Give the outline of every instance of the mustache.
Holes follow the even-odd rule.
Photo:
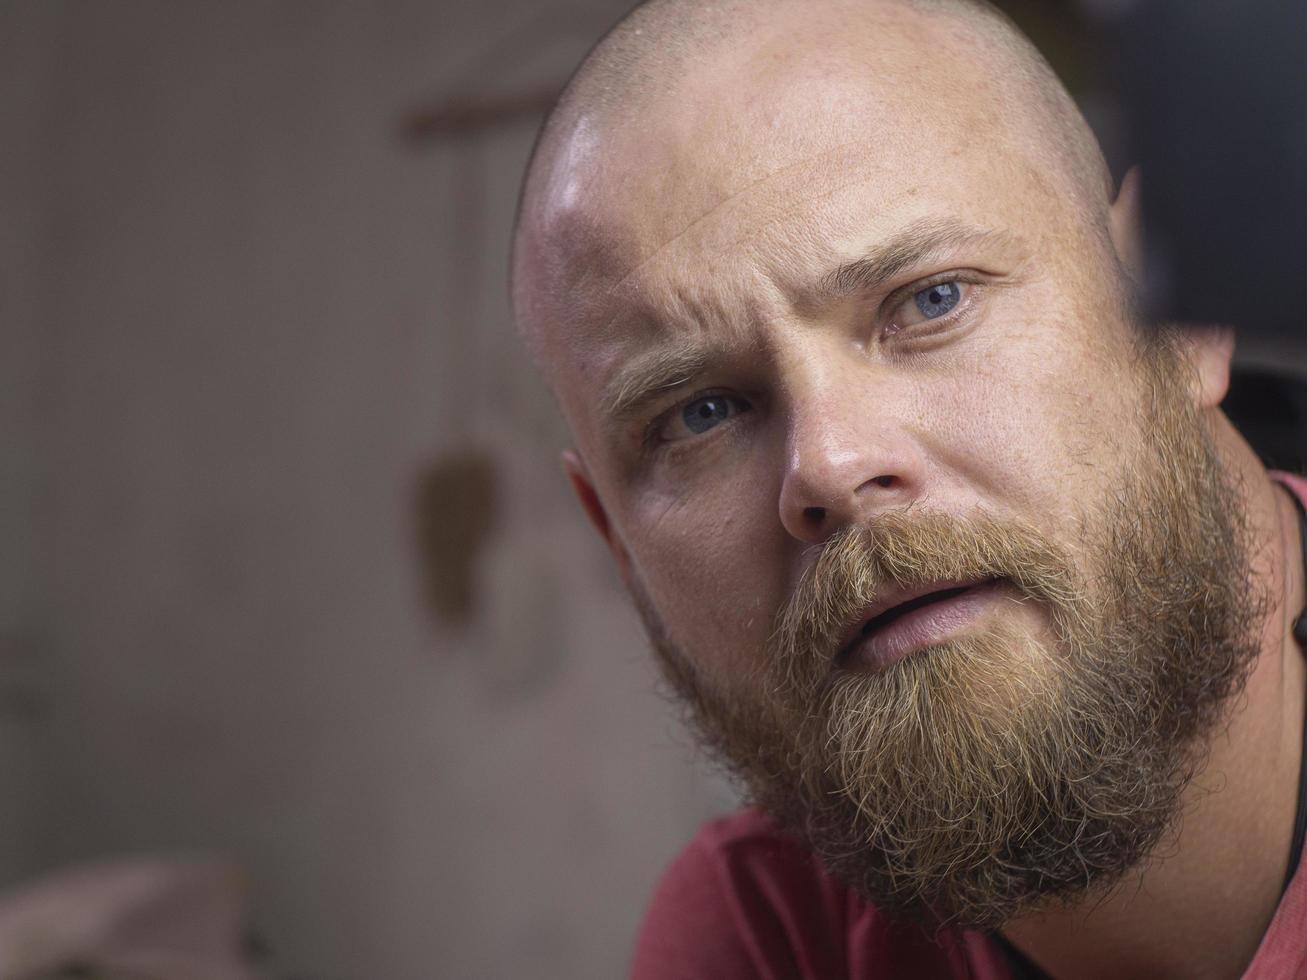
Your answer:
[[[784,670],[792,681],[799,675],[825,674],[833,661],[839,639],[884,592],[941,582],[978,579],[1001,579],[1011,586],[1020,596],[1048,605],[1058,637],[1069,637],[1082,623],[1085,609],[1084,574],[1076,574],[1076,558],[1031,525],[982,513],[968,516],[903,511],[886,513],[864,524],[845,526],[824,543],[791,597],[777,615],[769,645],[768,662]]]

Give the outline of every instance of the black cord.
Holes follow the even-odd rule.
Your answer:
[[[1287,890],[1298,869],[1307,836],[1307,718],[1303,723],[1302,754],[1300,766],[1298,794],[1291,850],[1286,875],[1282,889],[1282,894]],[[1286,487],[1294,503],[1298,513],[1304,565],[1304,581],[1307,582],[1307,514],[1297,494],[1292,488]],[[1302,654],[1307,654],[1307,608],[1304,608],[1294,620],[1292,632]]]

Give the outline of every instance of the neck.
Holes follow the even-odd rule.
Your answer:
[[[1261,650],[1242,697],[1233,706],[1229,727],[1213,736],[1208,765],[1186,790],[1178,833],[1128,880],[1105,896],[1008,923],[1005,936],[1049,976],[1061,980],[1108,976],[1216,980],[1239,977],[1254,956],[1278,906],[1291,848],[1301,764],[1305,677],[1303,657],[1292,635],[1292,623],[1304,606],[1303,558],[1297,509],[1287,490],[1269,480],[1260,464],[1239,440],[1231,449],[1231,464],[1242,473],[1253,532],[1264,545],[1255,574],[1269,577],[1273,604],[1265,625]]]

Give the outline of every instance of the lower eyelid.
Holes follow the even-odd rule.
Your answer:
[[[663,442],[651,447],[650,459],[667,463],[682,461],[690,465],[699,460],[714,459],[717,452],[729,447],[741,434],[743,426],[733,418],[730,425],[725,423],[700,437],[679,439]]]

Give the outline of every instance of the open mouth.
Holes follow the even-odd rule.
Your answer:
[[[915,610],[931,604],[948,600],[962,594],[973,587],[968,585],[932,592],[907,601],[895,606],[864,623],[859,633],[860,637],[864,638]]]
[[[998,595],[999,580],[989,579],[962,583],[938,583],[939,587],[913,595],[907,591],[907,597],[889,607],[871,608],[872,615],[846,635],[837,659],[837,663],[879,667],[883,667],[920,648],[943,640],[968,626],[991,605]]]

